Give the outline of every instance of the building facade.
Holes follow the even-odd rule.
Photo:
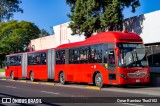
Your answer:
[[[36,39],[32,39],[29,44],[28,47],[28,51],[41,50],[51,48],[56,48],[54,47],[58,46],[57,40],[56,39],[54,35],[49,35],[51,36],[41,37]]]
[[[62,44],[74,42],[83,41],[85,39],[84,35],[72,35],[71,36],[72,32],[70,28],[68,28],[69,22],[55,26],[53,26],[53,28],[54,34],[49,36],[39,38],[31,40],[29,46],[28,44],[29,51],[36,50],[41,50],[45,49],[54,48]]]
[[[123,25],[123,29],[127,30],[129,32],[134,32],[141,36],[145,45],[146,45],[148,58],[150,66],[155,67],[160,67],[160,29],[160,10],[158,11],[157,11],[129,18],[124,20]],[[36,50],[40,50],[45,49],[54,48],[62,44],[73,42],[81,41],[85,39],[86,38],[82,35],[76,35],[72,36],[71,34],[72,32],[70,28],[68,28],[69,22],[55,26],[53,26],[54,34],[54,35],[49,36],[31,40],[31,41],[29,45],[31,49]],[[160,71],[158,68],[154,68],[155,71]]]
[[[160,67],[159,69],[160,65],[160,28],[159,30],[160,26],[160,10],[158,11],[157,11],[141,15],[129,18],[124,20],[124,27],[127,31],[134,32],[141,36],[146,47],[147,54],[149,62],[150,67],[153,72],[160,72]]]

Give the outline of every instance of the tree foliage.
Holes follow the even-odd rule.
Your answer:
[[[12,13],[17,12],[21,12],[22,13],[23,12],[22,8],[19,7],[19,5],[21,2],[21,0],[0,0],[0,22],[5,21],[3,20],[8,20],[13,17],[14,14]]]
[[[89,37],[95,32],[99,32],[109,30],[122,30],[123,13],[122,15],[122,13],[125,7],[130,7],[133,9],[130,11],[135,12],[136,7],[140,6],[139,0],[66,0],[66,3],[71,7],[70,11],[71,10],[70,14],[68,14],[68,16],[71,20],[71,22],[69,25],[69,26],[72,30],[73,33],[71,34],[80,34],[85,33],[83,34],[87,37]]]
[[[39,37],[43,37],[51,35],[44,29],[41,29],[39,36]]]
[[[7,22],[1,22],[0,25],[0,54],[6,54],[13,53],[24,52],[26,47],[27,47],[31,39],[34,39],[39,37],[40,31],[38,27],[34,24],[30,22],[23,21],[19,22],[15,21],[9,21]]]

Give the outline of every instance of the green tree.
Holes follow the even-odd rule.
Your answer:
[[[43,37],[51,35],[44,29],[41,29],[39,36],[39,37]]]
[[[125,7],[130,7],[133,9],[130,11],[135,12],[136,7],[140,6],[139,0],[66,0],[66,2],[71,8],[70,14],[68,14],[68,16],[71,20],[71,22],[69,25],[70,29],[71,27],[73,36],[75,34],[80,34],[84,33],[84,34],[86,37],[87,38],[91,36],[94,32],[99,32],[109,30],[122,30],[123,13],[122,15],[122,13]]]
[[[21,2],[21,0],[0,0],[0,22],[5,21],[3,20],[8,20],[13,17],[14,13],[15,12],[19,12],[23,13],[22,7],[21,9],[19,6],[19,5]]]
[[[23,21],[19,22],[15,21],[10,21],[6,22],[1,22],[0,25],[0,54],[6,54],[22,52],[26,51],[25,48],[27,48],[28,45],[31,39],[34,39],[39,37],[40,31],[38,27],[34,24],[30,22]]]

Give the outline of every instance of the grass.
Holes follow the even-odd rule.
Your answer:
[[[5,71],[4,68],[0,68],[0,72],[4,72]]]

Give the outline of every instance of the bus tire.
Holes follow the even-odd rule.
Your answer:
[[[34,82],[35,81],[34,77],[34,73],[32,71],[30,74],[30,81]]]
[[[64,85],[66,83],[65,78],[65,76],[63,72],[62,71],[59,75],[59,82]]]
[[[95,76],[95,81],[94,79],[95,83],[96,86],[101,88],[103,85],[103,81],[101,73],[97,73]]]

